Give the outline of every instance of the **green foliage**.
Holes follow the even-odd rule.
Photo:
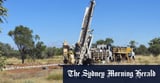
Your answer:
[[[45,55],[46,58],[53,57],[55,52],[55,51],[53,47],[47,47],[45,51],[46,57]]]
[[[2,53],[0,50],[0,70],[2,70],[5,66],[5,64],[6,58],[1,55]]]
[[[0,46],[1,46],[0,50],[3,52],[2,56],[9,57],[15,57],[13,56],[17,57],[19,55],[17,51],[15,50],[8,44],[0,42]]]
[[[104,44],[108,45],[108,44],[112,45],[114,42],[115,41],[111,38],[107,38],[104,40],[100,39],[102,40],[97,40],[96,43],[97,45]]]
[[[2,48],[2,44],[0,44],[0,69],[1,71],[4,67],[5,65],[5,61],[7,59],[2,56],[3,53]]]
[[[136,47],[136,41],[135,40],[131,40],[129,43],[129,45],[130,47],[135,49]]]
[[[160,38],[156,38],[152,39],[149,43],[149,45],[150,45],[148,50],[155,56],[158,56],[160,53]]]
[[[149,47],[149,50],[154,56],[158,56],[160,53],[160,45],[158,43],[157,45],[153,45]]]
[[[112,45],[114,42],[112,38],[106,38],[105,40],[105,44],[108,45],[108,44]]]
[[[10,50],[9,53],[9,55],[5,57],[9,58],[16,57],[16,58],[20,58],[21,57],[19,51],[17,50]]]
[[[149,44],[150,46],[158,44],[160,44],[160,37],[156,38],[155,38],[151,40],[150,40]]]
[[[46,47],[42,41],[39,41],[40,39],[39,35],[33,35],[33,31],[31,30],[27,27],[20,25],[21,26],[17,26],[14,31],[11,31],[7,34],[12,37],[15,43],[16,44],[21,55],[22,63],[24,63],[24,59],[28,58],[32,58],[35,62],[35,59],[38,59],[36,58],[40,59],[44,58],[43,53]]]
[[[0,23],[2,23],[7,20],[5,18],[7,15],[7,10],[3,5],[5,0],[0,0]]]
[[[0,23],[2,23],[7,20],[5,18],[7,15],[7,10],[3,5],[5,0],[0,0]],[[1,69],[4,67],[5,63],[5,59],[6,58],[2,57],[2,53],[0,49],[0,69]],[[1,29],[0,31],[1,33]],[[1,49],[1,45],[0,47]]]
[[[55,49],[56,51],[55,55],[62,55],[63,54],[62,50],[64,49],[61,48],[57,48]]]
[[[41,41],[37,42],[37,44],[35,46],[34,53],[35,51],[36,58],[40,59],[44,58],[43,54],[42,54],[44,50],[45,52],[46,47],[43,42],[39,42]]]
[[[97,45],[104,44],[105,41],[103,40],[97,40],[96,43]]]
[[[59,55],[62,55],[62,48],[51,47],[47,47],[45,51],[45,55],[46,53],[45,58],[48,58]]]
[[[91,47],[92,45],[92,48],[96,48],[96,43],[92,43]]]
[[[15,30],[9,32],[8,35],[13,38],[14,41],[17,46],[19,51],[21,55],[22,63],[24,63],[24,61],[26,58],[26,56],[29,50],[30,52],[31,48],[32,50],[34,46],[34,42],[33,39],[34,41],[34,36],[31,34],[34,32],[27,27],[20,25],[21,26],[17,26],[15,29]]]
[[[149,53],[148,49],[145,45],[141,45],[136,49],[135,53],[136,51],[136,54],[145,55],[149,55]]]

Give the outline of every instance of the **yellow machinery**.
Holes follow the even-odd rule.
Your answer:
[[[64,40],[63,47],[63,53],[64,59],[63,60],[65,64],[75,64],[75,59],[73,49],[69,47],[68,43],[65,41]]]
[[[67,42],[65,41],[64,40],[63,47],[63,53],[64,59],[63,60],[65,64],[67,64],[69,59],[69,46]]]
[[[70,63],[68,64],[84,65],[88,65],[93,64],[91,63],[97,60],[100,61],[108,61],[106,62],[117,61],[126,60],[130,61],[129,54],[130,56],[133,51],[131,48],[127,47],[113,47],[113,50],[110,49],[110,45],[109,48],[105,47],[107,45],[103,45],[102,48],[96,48],[92,50],[91,46],[93,38],[92,32],[94,31],[90,29],[90,27],[93,15],[95,4],[95,0],[91,0],[90,2],[90,6],[86,8],[86,9],[83,20],[82,24],[82,28],[81,30],[79,39],[74,48],[70,48],[66,41],[65,43],[64,41],[63,46],[63,50],[64,62],[65,64]]]
[[[130,55],[132,52],[133,51],[132,48],[128,47],[113,47],[112,53],[115,61],[119,61],[117,62],[127,60],[129,63],[130,61]]]
[[[105,62],[109,63],[112,62],[117,62],[126,61],[130,62],[132,58],[133,60],[134,58],[134,53],[132,48],[128,47],[110,47],[108,50],[106,45],[106,48],[104,44],[102,47],[92,48],[91,50],[92,54],[92,58],[95,63],[99,62],[97,63],[102,62],[102,63]]]
[[[90,65],[91,63],[91,54],[90,50],[92,42],[93,37],[92,32],[94,31],[90,29],[91,21],[92,21],[93,13],[95,5],[95,0],[91,0],[90,2],[90,6],[86,8],[86,9],[83,20],[82,24],[82,28],[81,30],[79,39],[76,45],[75,46],[74,50],[69,47],[67,43],[66,45],[65,41],[63,44],[63,48],[64,62],[65,64],[70,63],[80,65]],[[74,51],[72,54],[71,51]]]

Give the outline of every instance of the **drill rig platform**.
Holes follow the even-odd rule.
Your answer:
[[[90,49],[91,47],[93,37],[92,32],[94,31],[90,29],[90,27],[93,15],[95,4],[95,0],[91,0],[90,2],[90,6],[86,8],[82,24],[82,28],[80,34],[78,42],[75,44],[74,53],[74,57],[75,61],[74,64],[79,65],[87,65],[91,64],[92,60]],[[68,44],[67,46],[65,42],[63,46],[64,56],[64,60],[66,64],[68,62],[66,61],[70,62],[72,61],[67,60],[70,56],[69,51],[69,50],[73,50],[69,48],[68,49]]]

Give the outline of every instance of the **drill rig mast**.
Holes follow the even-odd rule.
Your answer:
[[[82,28],[81,30],[79,39],[77,43],[79,45],[76,45],[75,49],[77,48],[81,48],[79,50],[75,50],[75,55],[76,64],[81,65],[87,64],[91,64],[91,59],[92,59],[91,55],[90,50],[91,45],[93,36],[92,35],[93,30],[90,29],[91,21],[92,21],[93,13],[95,5],[95,0],[91,0],[90,5],[91,6],[87,7],[85,12],[82,24]]]

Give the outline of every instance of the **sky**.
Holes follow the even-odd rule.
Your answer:
[[[41,39],[40,40],[44,42],[46,46],[54,46],[61,47],[64,40],[66,40],[70,45],[74,45],[78,40],[81,28],[83,16],[84,16],[85,9],[88,5],[89,7],[89,1],[91,0],[7,0],[4,4],[4,5],[8,10],[8,17],[6,18],[8,22],[3,24],[0,24],[0,27],[2,31],[2,33],[0,33],[0,41],[2,42],[11,44],[14,47],[16,47],[12,38],[7,35],[10,30],[14,30],[16,26],[22,25],[28,27],[32,30],[34,35],[37,34],[39,35]],[[127,46],[130,40],[135,40],[137,43],[137,45],[143,44],[147,46],[149,41],[154,38],[156,37],[160,37],[160,0],[96,0],[96,4],[92,21],[91,25],[91,29],[94,29],[93,35],[94,37],[93,42],[100,39],[111,38],[114,40],[114,45],[123,46]]]

